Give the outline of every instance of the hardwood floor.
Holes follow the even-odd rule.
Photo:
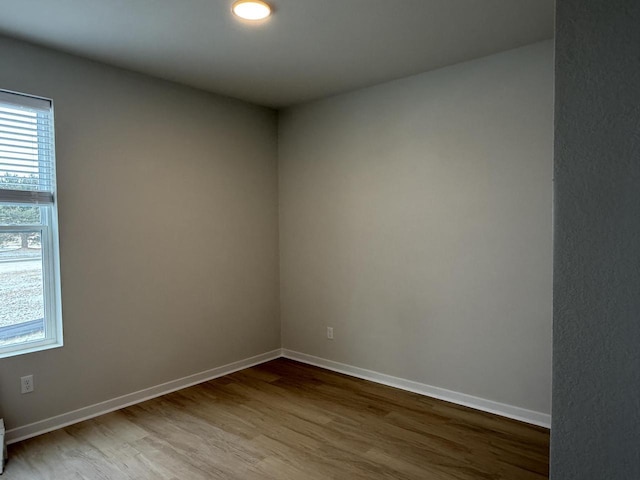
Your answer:
[[[4,480],[141,479],[193,480],[206,479],[354,479],[407,479],[450,480],[487,479],[539,480],[548,477],[549,434],[548,430],[279,358],[274,361],[186,389],[10,446]]]

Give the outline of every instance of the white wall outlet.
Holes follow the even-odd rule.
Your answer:
[[[327,337],[328,339],[332,339],[334,338],[333,327],[327,327]]]
[[[29,376],[25,376],[21,377],[21,392],[22,394],[29,393],[34,391],[34,384],[33,375],[27,375]]]

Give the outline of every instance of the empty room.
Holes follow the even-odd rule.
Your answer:
[[[341,0],[142,0],[138,1],[6,0],[0,7],[0,433],[3,479],[230,479],[637,480],[640,476],[640,321],[640,136],[640,2],[633,0]]]

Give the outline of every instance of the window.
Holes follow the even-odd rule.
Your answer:
[[[62,345],[62,325],[57,224],[53,108],[51,100],[0,90],[0,358],[55,347]]]

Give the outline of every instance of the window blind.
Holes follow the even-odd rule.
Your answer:
[[[0,202],[24,204],[40,204],[53,203],[55,188],[55,174],[53,120],[52,104],[50,100],[0,90]]]

